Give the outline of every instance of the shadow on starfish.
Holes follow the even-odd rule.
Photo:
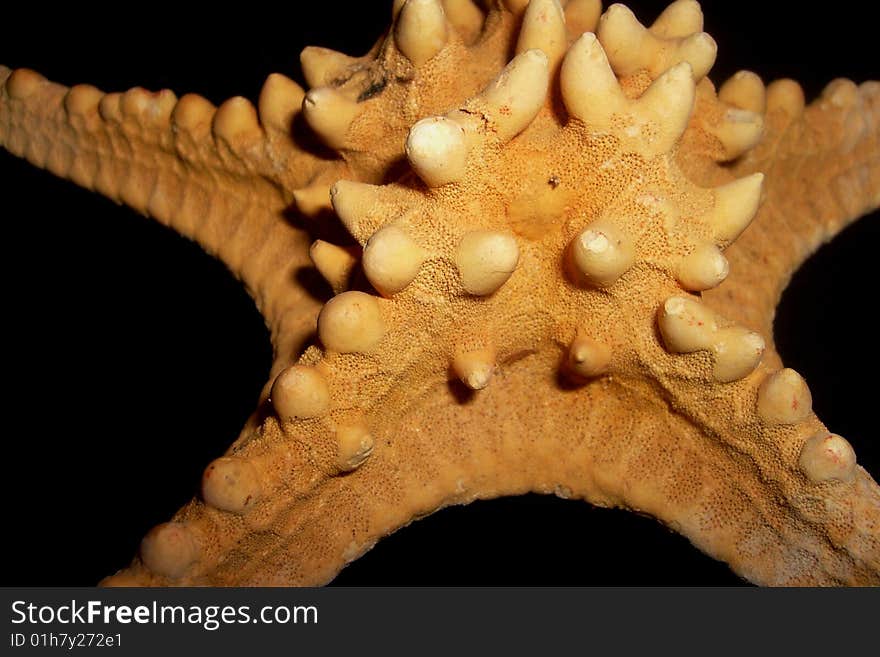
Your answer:
[[[95,498],[105,495],[116,498],[109,503],[110,516],[95,515],[92,522],[80,521],[74,526],[84,528],[82,554],[91,556],[96,549],[102,551],[106,539],[123,545],[115,555],[100,551],[100,560],[95,554],[94,561],[101,564],[76,583],[85,583],[124,563],[148,527],[166,519],[184,501],[193,495],[204,464],[223,450],[237,432],[237,426],[248,411],[249,402],[258,392],[268,368],[269,355],[261,343],[245,356],[238,356],[239,342],[247,338],[259,343],[259,322],[248,308],[249,302],[238,293],[231,292],[218,268],[208,264],[188,246],[172,242],[165,233],[124,212],[107,219],[86,217],[81,214],[102,213],[108,204],[102,200],[87,201],[87,194],[60,184],[45,181],[45,174],[26,173],[23,166],[5,156],[1,163],[28,186],[24,189],[43,189],[42,194],[59,194],[61,206],[45,205],[42,212],[36,209],[45,199],[35,199],[23,191],[19,192],[19,202],[11,201],[17,216],[46,216],[47,229],[67,237],[42,253],[40,260],[52,260],[50,279],[64,295],[71,295],[76,301],[45,302],[45,284],[27,283],[26,292],[21,299],[13,298],[25,308],[32,324],[51,327],[37,330],[38,344],[34,345],[33,334],[21,338],[42,352],[40,374],[22,374],[21,379],[29,382],[28,389],[37,392],[38,405],[31,400],[22,400],[23,408],[34,409],[29,429],[43,438],[38,442],[41,454],[47,447],[45,440],[63,442],[75,435],[78,441],[91,440],[100,445],[99,455],[84,458],[85,447],[68,452],[70,465],[60,468],[49,463],[44,468],[55,475],[41,485],[54,496],[63,497],[71,486],[80,489],[79,480],[100,476],[116,483],[96,489]],[[265,71],[289,69],[301,45],[317,44],[335,46],[350,52],[366,51],[366,46],[358,47],[332,41],[310,31],[300,43],[292,34],[279,50],[285,58],[252,65],[248,56],[252,49],[244,46],[235,58],[245,68],[257,69],[249,81],[242,78],[230,79],[226,88],[214,87],[214,91],[198,87],[199,72],[217,65],[209,57],[195,68],[193,80],[177,82],[176,78],[158,79],[153,84],[146,70],[125,75],[115,70],[116,79],[100,79],[105,73],[83,71],[75,61],[66,62],[75,77],[53,72],[51,63],[43,64],[25,60],[14,53],[0,52],[0,61],[29,66],[65,83],[89,80],[104,88],[126,88],[137,83],[153,88],[169,86],[180,92],[191,90],[202,91],[217,101],[234,94],[249,91],[254,95]],[[530,570],[535,573],[529,581],[542,582],[544,563],[549,556],[533,556],[540,543],[552,543],[553,539],[534,541],[526,538],[518,546],[510,543],[512,537],[533,532],[528,526],[541,520],[546,513],[556,513],[555,505],[544,506],[532,501],[524,501],[502,512],[500,503],[489,503],[487,507],[503,513],[503,523],[511,529],[496,548],[487,548],[484,554],[505,553],[501,561],[512,574],[506,581],[522,582]],[[604,565],[591,575],[592,568],[584,570],[584,564],[600,560],[604,564],[607,557],[584,557],[592,542],[619,541],[621,546],[634,542],[641,544],[653,530],[664,536],[667,532],[658,526],[654,530],[630,528],[643,523],[623,521],[624,528],[618,537],[607,536],[604,530],[596,531],[589,518],[597,513],[586,510],[582,512],[559,512],[564,521],[585,522],[574,535],[561,531],[556,540],[575,540],[583,550],[566,550],[575,561],[562,566],[557,572],[579,572],[586,582],[607,581]],[[711,76],[718,81],[739,67],[760,71],[768,79],[785,74],[804,81],[804,68],[783,68],[779,61],[780,50],[767,55],[766,60],[781,67],[776,75],[764,65],[744,61],[748,55],[757,56],[754,52],[734,51],[738,45],[734,39],[722,35],[716,25],[731,25],[730,32],[754,32],[755,26],[732,27],[733,23],[718,18],[719,9],[705,3],[708,29],[722,45],[722,59]],[[93,356],[83,354],[82,341],[91,337],[94,341],[88,352],[113,334],[119,336],[119,315],[115,313],[96,323],[107,331],[107,337],[96,340],[87,318],[99,309],[94,307],[118,296],[118,305],[128,313],[123,339],[116,343],[110,342],[108,369],[101,379],[110,381],[84,394],[77,380],[82,372],[93,365]],[[817,412],[832,429],[847,436],[855,446],[862,465],[877,474],[876,460],[872,462],[870,446],[860,444],[860,439],[869,438],[871,432],[867,424],[860,430],[857,425],[842,426],[833,420],[835,409],[828,409],[819,386],[821,375],[812,373],[808,361],[798,365],[796,354],[788,355],[782,348],[787,363],[804,373],[812,388]],[[449,534],[446,525],[439,525],[442,536],[433,536],[416,548],[399,548],[403,551],[418,552],[416,556],[411,555],[404,571],[417,568],[419,563],[437,564],[459,551],[465,564],[469,561],[468,555],[479,550],[469,548],[468,544],[475,540],[470,532]],[[236,301],[241,314],[251,313],[250,327],[239,334],[230,317],[219,313],[205,316],[201,313],[215,312],[202,295],[202,279],[216,279]],[[51,536],[38,533],[37,526],[44,522],[45,510],[31,508],[19,524],[28,540],[22,542],[30,556],[18,555],[10,561],[19,564],[37,554]],[[815,66],[806,66],[816,77],[812,91],[817,91],[823,82],[837,75],[843,75],[858,80],[877,76],[877,71],[865,73],[845,67],[858,55],[850,57],[844,43],[835,53],[836,60],[827,67],[833,72],[825,75]],[[52,376],[58,368],[66,372],[64,378],[69,397],[54,404],[47,404],[46,376]],[[195,343],[216,330],[214,340],[208,343],[202,362],[197,360],[187,375],[178,360],[195,348]],[[85,514],[104,503],[99,499],[88,499],[75,495],[62,502],[73,505],[65,514]],[[183,327],[199,320],[210,317],[202,329],[192,328],[193,343],[181,346],[178,335]],[[175,392],[180,395],[179,407],[168,416],[154,417],[157,407],[165,405]],[[119,517],[119,523],[128,526],[127,537],[117,542],[117,521],[112,521],[100,528],[96,525],[101,517]],[[116,250],[116,239],[136,240],[126,246],[126,253],[113,259],[112,253],[107,253],[106,244],[113,242]],[[107,271],[127,271],[135,279],[106,286]],[[850,375],[837,375],[847,379],[840,385],[859,386],[864,379],[858,368]],[[84,406],[89,412],[79,416],[70,432],[56,428],[68,422],[67,413],[81,413]],[[180,253],[182,268],[170,274],[166,260],[176,252]],[[809,38],[789,41],[792,51],[805,52],[810,49]],[[181,482],[175,487],[166,483],[166,471],[179,467]],[[373,581],[401,581],[405,574],[373,575]],[[243,389],[228,389],[241,376],[250,376],[250,386]],[[423,582],[432,576],[433,567],[429,565],[421,574],[412,574],[414,581]],[[418,533],[416,526],[403,530],[389,541],[405,541],[408,533]],[[196,298],[205,305],[204,310],[193,314],[188,300]],[[77,265],[87,272],[82,278],[68,278],[78,275],[68,271],[68,265]],[[799,35],[823,33],[824,25],[811,28],[805,25]],[[27,239],[11,241],[20,244],[29,242],[44,231],[24,232]],[[22,460],[35,460],[38,454],[26,452],[27,446],[23,445],[20,452]],[[168,356],[169,349],[175,349],[174,355],[164,367],[156,364],[158,358]],[[621,570],[620,582],[629,581],[626,560],[618,566]],[[96,251],[87,251],[92,238],[106,240]],[[847,292],[866,279],[860,273],[855,281],[846,280]],[[378,560],[383,548],[381,544],[363,561]],[[113,231],[118,224],[123,224],[117,238],[108,239],[104,230]],[[39,428],[43,417],[52,417],[52,429]],[[178,463],[180,453],[189,452],[190,463]],[[148,331],[141,331],[145,318],[154,318]],[[660,555],[657,562],[659,568],[665,568],[666,555]],[[193,286],[182,291],[180,279],[185,279]],[[445,510],[439,516],[454,516],[459,510]],[[150,294],[155,294],[155,306],[146,306]],[[216,396],[228,391],[229,397],[218,403]],[[641,17],[652,17],[651,10],[641,12],[634,7]],[[145,271],[136,263],[150,264],[153,268]],[[147,286],[158,285],[159,292],[149,292]],[[158,65],[147,63],[146,69],[162,69]],[[218,416],[218,410],[229,411],[229,417]],[[11,195],[14,200],[18,185],[12,185]],[[826,339],[829,345],[846,338]],[[850,304],[857,303],[858,294],[849,298]],[[529,507],[539,508],[539,512],[529,515]],[[22,230],[32,230],[35,222],[29,218],[30,225]],[[253,367],[254,358],[263,362],[261,366]],[[182,415],[190,416],[189,425],[182,421]],[[350,567],[351,574],[356,574],[358,563]],[[684,542],[673,537],[670,546]],[[859,358],[862,368],[871,363]],[[477,563],[474,577],[479,577],[480,567]],[[169,57],[169,63],[186,54]],[[823,299],[822,308],[826,313],[829,307]],[[561,552],[550,547],[549,555]],[[70,570],[66,565],[57,576]],[[82,235],[89,235],[90,225],[93,231],[91,239]],[[725,577],[724,569],[719,569],[719,577]],[[191,447],[181,448],[180,443],[189,443]],[[72,369],[64,366],[71,362],[76,365]],[[202,412],[194,410],[203,402]],[[477,515],[481,524],[486,515]],[[836,351],[847,345],[834,345]],[[369,42],[376,34],[372,34],[363,43]],[[94,470],[85,469],[100,463]],[[227,324],[221,332],[217,326]],[[251,367],[249,375],[241,373]],[[96,262],[100,256],[109,259]],[[4,183],[4,195],[9,198]],[[161,334],[161,342],[157,341],[157,334]],[[839,420],[847,421],[849,414]],[[195,42],[189,46],[197,50]],[[54,413],[62,413],[64,420]],[[215,381],[221,385],[210,386]],[[250,338],[241,337],[245,332]]]

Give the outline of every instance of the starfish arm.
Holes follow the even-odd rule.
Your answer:
[[[839,79],[828,85],[819,98],[804,108],[803,93],[795,82],[777,81],[769,89],[764,135],[760,143],[721,175],[736,178],[756,172],[765,173],[764,201],[752,224],[726,252],[732,270],[726,285],[706,294],[707,300],[724,313],[770,335],[773,312],[792,275],[810,255],[857,219],[880,206],[880,83],[867,82],[857,86],[849,80]]]
[[[704,552],[729,564],[737,574],[760,585],[877,585],[880,581],[880,487],[856,461],[846,440],[829,433],[810,408],[809,391],[795,372],[779,369],[780,359],[771,347],[754,373],[732,384],[711,384],[690,364],[670,362],[656,369],[657,381],[665,391],[673,413],[667,420],[675,447],[693,445],[684,467],[664,467],[671,446],[663,439],[645,450],[645,458],[660,459],[653,468],[648,468],[647,490],[635,490],[639,498],[629,497],[632,507],[650,512],[687,537]],[[833,476],[810,462],[815,444],[832,438],[848,449],[842,474]],[[768,398],[778,395],[786,401],[778,416],[768,409]],[[825,466],[835,461],[822,451]]]
[[[275,335],[281,325],[302,322],[304,334],[315,305],[297,279],[299,270],[311,267],[306,232],[292,224],[287,214],[293,198],[287,190],[297,187],[316,172],[320,160],[296,149],[282,125],[290,126],[302,98],[297,98],[295,83],[271,76],[264,94],[262,125],[254,107],[243,98],[234,98],[217,108],[193,93],[178,100],[171,91],[152,93],[138,87],[124,93],[106,94],[86,84],[70,88],[48,81],[30,70],[0,67],[0,144],[15,155],[151,217],[201,245],[209,253],[219,258],[246,286]]]
[[[665,358],[671,369],[658,373],[667,401],[635,380],[602,381],[586,387],[565,388],[552,373],[556,354],[543,350],[499,368],[494,384],[473,397],[439,377],[406,381],[420,392],[414,398],[392,393],[365,415],[375,441],[374,453],[355,472],[341,473],[335,464],[334,433],[319,421],[285,425],[270,417],[229,453],[253,479],[238,474],[234,486],[240,495],[246,488],[259,498],[254,506],[233,514],[196,499],[148,537],[133,565],[104,582],[111,585],[261,585],[325,583],[386,535],[445,506],[528,492],[547,493],[650,514],[752,582],[781,585],[880,584],[880,488],[859,468],[850,482],[810,483],[795,465],[803,435],[821,426],[815,416],[796,428],[763,428],[755,410],[739,406],[740,395],[692,381],[697,396],[682,397],[675,356]],[[763,368],[734,386],[755,389],[766,373]],[[166,554],[172,527],[187,550]],[[521,404],[524,397],[536,399],[533,405]]]

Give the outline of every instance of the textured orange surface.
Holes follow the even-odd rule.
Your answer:
[[[561,302],[561,310],[544,312],[544,317],[533,308],[517,312],[517,303],[513,300],[527,296],[524,289],[534,289],[535,281],[544,281],[546,286],[560,270],[549,265],[559,265],[552,260],[542,265],[542,250],[522,248],[525,255],[520,270],[496,296],[478,303],[466,299],[450,304],[457,320],[447,328],[442,323],[443,315],[432,315],[431,324],[435,339],[428,342],[430,348],[423,348],[408,357],[405,347],[392,342],[387,345],[389,357],[382,362],[399,362],[400,371],[392,368],[393,380],[391,399],[399,399],[400,409],[409,409],[414,402],[417,410],[410,412],[405,422],[386,412],[385,417],[373,427],[373,432],[381,435],[400,435],[400,444],[388,448],[383,456],[381,441],[363,468],[343,479],[327,478],[327,489],[341,509],[361,509],[364,500],[376,496],[365,494],[357,498],[356,492],[361,481],[370,490],[369,470],[388,465],[382,475],[387,508],[395,512],[370,510],[369,513],[378,513],[378,518],[357,520],[346,517],[345,526],[357,528],[359,523],[364,536],[370,536],[370,523],[397,525],[412,514],[429,510],[439,499],[443,503],[466,500],[469,495],[491,496],[497,494],[531,490],[552,491],[585,496],[596,503],[621,504],[653,513],[675,526],[676,505],[683,500],[689,504],[695,497],[705,496],[709,516],[700,516],[698,528],[686,526],[681,528],[703,548],[730,561],[740,572],[767,583],[799,580],[794,565],[780,566],[798,558],[803,561],[803,555],[796,550],[788,557],[783,549],[762,544],[762,549],[777,555],[775,559],[765,559],[767,563],[744,565],[737,560],[743,558],[735,549],[743,543],[741,538],[732,538],[730,532],[742,531],[741,527],[735,527],[734,516],[742,521],[749,506],[738,500],[737,494],[751,499],[756,509],[751,511],[762,517],[780,518],[776,531],[797,536],[797,523],[788,518],[785,510],[772,510],[762,502],[760,493],[747,493],[751,485],[747,478],[734,464],[724,462],[724,458],[717,455],[717,443],[706,441],[707,432],[712,438],[730,446],[732,443],[739,446],[735,449],[750,452],[737,441],[745,439],[745,436],[724,438],[736,421],[746,421],[746,426],[754,427],[754,420],[736,420],[737,413],[749,413],[742,399],[747,399],[752,381],[756,385],[769,369],[761,369],[741,384],[725,384],[725,386],[734,386],[723,391],[733,405],[726,411],[724,404],[713,403],[712,414],[715,419],[709,419],[700,410],[699,394],[685,391],[689,372],[696,372],[697,383],[706,375],[699,373],[701,363],[706,364],[700,355],[671,357],[663,354],[661,345],[653,331],[653,315],[662,295],[674,292],[674,284],[636,277],[632,281],[622,281],[618,294],[609,302],[602,302],[603,296],[570,287],[560,275],[561,290],[575,300]],[[578,300],[585,298],[590,317],[617,317],[624,319],[613,328],[630,323],[629,332],[616,330],[605,339],[618,342],[618,353],[627,354],[632,348],[634,359],[621,355],[615,375],[573,390],[559,390],[559,382],[552,377],[546,383],[541,382],[556,371],[560,344],[572,330],[566,327],[573,303],[578,313]],[[418,393],[419,389],[431,392],[437,389],[430,383],[434,375],[429,373],[441,369],[431,364],[432,357],[442,360],[449,347],[444,347],[444,339],[456,342],[485,339],[485,334],[490,334],[503,347],[498,355],[503,368],[485,391],[478,392],[470,405],[463,405],[458,397],[452,400],[451,411],[443,408],[443,395],[430,394],[427,397]],[[737,256],[743,258],[738,264],[734,249],[728,252],[732,264],[731,278],[718,291],[717,307],[730,316],[767,333],[769,328],[769,310],[772,309],[781,279],[787,276],[787,268],[797,263],[779,262],[773,281],[776,288],[765,285],[765,297],[760,296],[761,287],[749,280],[748,255]],[[258,562],[250,564],[252,581],[274,581],[273,576],[284,579],[287,572],[291,581],[316,581],[303,573],[318,573],[319,581],[322,568],[338,568],[338,562],[327,556],[327,542],[334,532],[315,527],[296,525],[306,544],[296,544],[277,554],[281,561],[268,568]],[[504,174],[514,181],[519,181],[528,196],[527,173],[517,168],[517,161],[541,162],[541,145],[548,142],[544,138],[527,139],[528,132],[502,152],[501,164],[487,163],[482,179],[500,180],[499,186],[502,195],[516,192],[516,184],[505,183]],[[638,436],[679,435],[677,452],[669,455],[671,465],[682,463],[687,466],[681,473],[671,478],[670,487],[684,486],[684,482],[689,481],[698,488],[683,488],[678,492],[662,489],[659,497],[651,484],[644,490],[620,490],[621,482],[649,480],[658,470],[657,455],[667,453],[668,449],[657,451],[653,438],[643,444],[655,450],[641,458],[640,442],[632,443]],[[678,401],[671,404],[686,407],[691,423],[676,427],[678,413],[671,415],[661,409],[666,400],[655,413],[653,406],[635,400],[652,398],[652,394],[640,395],[637,391],[642,384],[637,382],[645,370],[654,372],[649,378],[658,376],[655,365],[659,363],[685,363],[674,377],[685,379],[670,386],[672,396]],[[244,548],[229,556],[224,552],[223,540],[216,540],[218,536],[229,536],[228,530],[212,529],[205,553],[199,557],[201,578],[219,583],[224,582],[222,569],[213,572],[210,566],[212,558],[229,564],[228,567],[242,574],[241,559],[260,552],[255,543],[246,543]],[[446,427],[442,434],[459,437],[476,431],[464,444],[456,437],[454,445],[444,445],[442,439],[432,455],[415,448],[419,444],[415,437],[408,444],[404,437],[407,434],[416,436],[423,420],[432,427]],[[779,449],[780,456],[768,456],[766,453],[748,456],[754,461],[770,458],[763,465],[793,487],[791,495],[803,495],[796,472],[790,482],[785,474],[786,463],[797,461],[785,448]],[[395,300],[396,307],[408,309],[403,313],[408,329],[391,322],[394,329],[388,332],[406,342],[406,330],[414,330],[427,325],[419,325],[420,308],[405,299]],[[368,376],[351,394],[355,399],[376,399],[388,395],[388,385]],[[327,367],[346,373],[345,380],[357,380],[366,365],[356,359],[347,364],[343,358],[337,364],[327,358]],[[663,270],[663,259],[670,257],[669,247],[651,241],[658,231],[647,229],[644,244],[661,263],[656,266]],[[573,205],[587,206],[591,201],[602,208],[602,185],[598,189],[588,187],[579,190]],[[712,488],[725,479],[717,474],[709,474],[713,468],[731,469],[738,474],[733,477],[738,493]],[[422,464],[395,484],[390,474],[395,468],[381,459],[391,458],[391,462]],[[543,409],[526,418],[514,409],[527,406],[534,411],[531,404],[523,404],[525,389],[543,401]],[[440,283],[445,280],[442,267],[439,268],[440,277],[432,276],[417,280],[415,285],[424,285],[426,294],[452,283]],[[491,195],[470,194],[490,209],[488,211],[472,213],[490,222],[501,210],[493,210]],[[561,137],[563,146],[558,150],[552,148],[547,157],[561,159],[567,166],[579,166],[575,154],[564,152],[565,137]],[[445,225],[454,225],[458,218],[468,213],[454,212],[447,219],[443,212],[425,210],[421,213]],[[314,512],[310,510],[314,504],[324,504],[319,494],[314,500],[303,500],[301,505],[284,513],[301,513],[300,519]],[[588,447],[578,462],[578,446],[566,443],[566,436],[584,436],[587,442],[596,441]],[[388,215],[399,214],[411,199],[419,198],[407,192],[404,201],[394,200],[393,194]],[[558,213],[549,216],[528,217],[525,220],[518,216],[514,225],[530,220],[556,225]],[[279,522],[275,504],[254,512],[262,513],[267,522]],[[467,336],[459,326],[472,326],[475,322],[482,322],[481,336]],[[520,207],[547,207],[530,200],[524,203],[515,195],[512,201],[498,201]],[[835,214],[832,206],[829,219],[838,223],[852,217],[854,210]],[[541,344],[542,336],[550,337],[550,346],[545,351],[540,348],[529,354],[530,345]],[[402,498],[395,488],[420,491],[425,496],[424,502],[411,493]],[[563,233],[559,237],[562,242],[546,249],[559,254],[565,242],[572,235]],[[632,408],[651,408],[652,410],[644,420],[640,420],[633,414]],[[311,459],[317,465],[331,458],[323,454],[319,446]],[[752,573],[749,568],[769,568],[778,578]],[[610,329],[607,319],[588,327],[593,332]],[[276,345],[292,340],[284,331],[293,331],[285,326],[276,339]],[[700,204],[700,200],[682,201],[687,215],[699,214],[687,204]],[[752,538],[763,535],[755,527],[761,524],[747,524]],[[246,540],[260,542],[266,535],[259,530]],[[537,236],[524,231],[525,244],[532,246]],[[797,431],[787,438],[782,434],[782,446],[789,437],[795,450]],[[272,458],[272,469],[285,468],[283,461]],[[522,283],[517,282],[517,276],[533,273],[536,275]],[[877,540],[868,527],[869,563],[876,555],[870,556],[870,540]],[[296,483],[295,479],[285,484],[294,487],[311,485],[308,481]],[[574,179],[591,179],[582,172],[570,174]],[[210,244],[213,233],[196,237]],[[559,294],[548,290],[545,297],[559,300]],[[748,158],[739,165],[745,171],[751,170]],[[699,466],[700,474],[687,474],[705,460],[709,463]],[[533,125],[532,134],[538,134],[541,118]],[[615,430],[621,418],[627,418],[627,425]],[[764,364],[773,365],[771,354],[765,355]],[[225,255],[220,251],[221,258],[241,255],[240,251]],[[438,227],[426,231],[435,235],[444,229]],[[831,131],[834,123],[823,119],[819,125],[830,125]],[[876,124],[869,128],[876,142]],[[267,292],[265,303],[271,301],[274,292]],[[517,444],[507,448],[504,441],[513,440]],[[464,477],[452,476],[460,467]],[[695,178],[701,172],[684,170]],[[266,430],[271,433],[274,430],[270,419]],[[757,240],[760,245],[769,241],[782,242],[783,240]],[[710,175],[699,182],[708,186]],[[694,456],[690,456],[689,445],[699,445],[693,448]],[[746,276],[745,282],[737,282],[737,276]],[[138,200],[133,197],[127,200],[137,206]],[[643,290],[654,290],[646,299]],[[505,416],[494,419],[502,408]],[[648,367],[637,366],[640,358]],[[586,399],[597,403],[585,405],[582,402]],[[533,427],[523,436],[523,427]],[[457,195],[467,197],[467,189]],[[460,201],[452,201],[452,207],[460,205]],[[603,465],[586,466],[583,464],[598,463]],[[475,478],[470,487],[467,478]],[[836,231],[837,223],[828,227]],[[749,230],[754,234],[757,223]],[[547,322],[556,327],[548,330]],[[734,296],[732,303],[726,291]],[[432,465],[432,459],[436,459],[439,465]],[[841,557],[830,557],[832,563]],[[352,555],[344,551],[342,558]],[[540,171],[541,166],[528,168]],[[715,516],[719,509],[727,510]],[[536,265],[529,265],[533,257]],[[406,363],[422,363],[418,365],[406,365]],[[713,401],[718,393],[711,393]],[[871,506],[866,507],[870,517]],[[605,396],[611,387],[610,397]],[[241,522],[232,518],[233,524]],[[420,224],[427,228],[432,224]],[[297,553],[291,557],[291,549]],[[572,433],[572,427],[579,427]]]

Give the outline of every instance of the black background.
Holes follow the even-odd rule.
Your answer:
[[[0,217],[3,233],[4,308],[3,374],[6,385],[2,461],[3,551],[1,585],[90,585],[128,562],[147,528],[166,519],[195,493],[203,467],[233,441],[268,373],[270,354],[266,333],[250,300],[223,267],[190,243],[128,210],[0,153]],[[109,91],[137,86],[203,94],[216,103],[237,93],[255,99],[265,75],[276,70],[298,78],[298,52],[306,45],[321,45],[363,54],[384,29],[390,16],[390,0],[355,2],[287,3],[278,9],[243,4],[228,10],[156,3],[131,15],[127,10],[47,9],[38,2],[1,10],[0,64],[30,67],[63,84],[88,82]],[[444,510],[393,535],[339,575],[340,584],[739,584],[736,576],[648,518],[535,495]],[[816,411],[830,428],[852,440],[861,463],[877,477],[880,471],[876,423],[875,252],[880,236],[876,214],[850,228],[806,264],[786,293],[777,320],[777,341],[786,363],[803,373],[811,385]],[[706,28],[720,44],[719,60],[710,76],[717,83],[743,67],[758,72],[767,80],[796,77],[812,99],[833,77],[880,78],[875,27],[869,4],[840,4],[841,10],[812,11],[804,3],[743,3],[705,1]],[[629,2],[644,23],[654,19],[665,2]]]

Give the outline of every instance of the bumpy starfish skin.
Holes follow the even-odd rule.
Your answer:
[[[395,25],[368,55],[357,59],[308,48],[302,57],[309,93],[281,75],[270,76],[256,108],[240,97],[215,108],[199,97],[133,90],[120,95],[54,84],[29,71],[0,69],[0,144],[34,163],[157,218],[216,254],[246,285],[270,327],[275,358],[260,406],[228,453],[205,469],[201,496],[148,534],[131,566],[106,580],[107,584],[313,584],[325,582],[391,531],[447,505],[533,490],[649,513],[746,578],[760,584],[880,584],[880,491],[844,439],[828,432],[811,410],[810,392],[796,371],[784,369],[770,338],[774,308],[791,274],[807,256],[851,221],[880,205],[880,87],[837,80],[810,106],[791,80],[765,86],[755,74],[740,73],[717,90],[705,76],[716,56],[697,3],[678,0],[647,30],[620,4],[601,10],[596,2],[536,0],[479,8],[467,1],[409,0],[394,5]],[[337,293],[317,316],[317,340],[310,340],[319,306],[292,274],[313,262]],[[318,242],[283,218],[290,207],[321,222],[331,207],[357,244],[341,242],[338,230],[313,226]]]

